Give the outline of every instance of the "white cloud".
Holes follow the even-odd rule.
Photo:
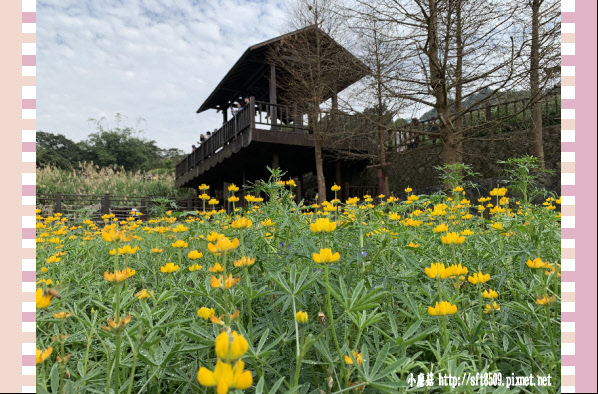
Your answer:
[[[156,140],[159,146],[165,148],[176,147],[188,152],[201,133],[219,127],[222,117],[213,111],[196,114],[197,109],[239,57],[249,46],[279,35],[284,18],[282,0],[245,1],[218,0],[188,0],[166,1],[115,0],[100,2],[86,2],[71,0],[37,0],[37,130],[62,134],[75,141],[83,140],[94,130],[88,126],[88,118],[106,116],[110,119],[117,112],[124,114],[133,126],[136,118],[144,118],[143,129],[145,138]]]

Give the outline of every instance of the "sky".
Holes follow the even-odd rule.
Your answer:
[[[139,118],[140,137],[156,141],[160,148],[178,148],[188,153],[201,134],[220,126],[222,117],[212,109],[197,115],[196,111],[246,49],[250,46],[282,34],[286,7],[283,0],[238,1],[222,0],[121,0],[93,1],[69,0],[37,0],[37,130],[63,135],[74,141],[81,141],[97,130],[88,118],[105,118],[104,127],[116,127],[115,114],[122,113],[121,126],[137,126]]]

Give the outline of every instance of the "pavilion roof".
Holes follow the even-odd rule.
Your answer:
[[[267,58],[270,50],[276,45],[282,42],[285,38],[302,33],[309,33],[317,27],[310,26],[294,31],[249,47],[237,61],[196,112],[200,113],[209,109],[228,109],[233,102],[241,100],[246,96],[254,96],[257,101],[269,101],[269,87],[270,65]],[[368,73],[369,69],[363,63],[324,32],[320,30],[324,37],[349,54],[355,64],[356,72],[350,73],[350,77],[339,80],[337,88],[339,92],[361,79]],[[284,86],[277,86],[280,91]],[[331,97],[325,97],[324,101]]]

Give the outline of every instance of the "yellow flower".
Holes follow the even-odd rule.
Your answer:
[[[435,307],[428,307],[428,311],[429,315],[436,316],[442,316],[455,314],[457,311],[457,306],[451,304],[447,301],[443,301],[440,303],[436,302]]]
[[[460,186],[458,186],[453,189],[452,190],[456,192],[462,192],[463,190],[464,189]]]
[[[224,286],[226,289],[230,288],[235,285],[240,281],[240,276],[236,277],[238,278],[234,278],[233,279],[232,274],[229,274],[228,278],[226,278],[224,282]]]
[[[295,318],[298,323],[302,324],[306,324],[308,320],[308,316],[307,312],[301,311],[300,311],[296,313]]]
[[[484,290],[483,294],[483,298],[489,298],[491,299],[496,298],[498,297],[498,293],[496,291],[492,290]]]
[[[118,248],[118,253],[119,255],[126,254],[135,254],[140,248],[136,246],[137,247],[131,248],[131,246],[129,245],[125,245],[121,248]]]
[[[187,256],[188,258],[193,260],[198,259],[202,257],[203,257],[203,253],[196,251],[198,250],[194,250],[190,252],[189,252]]]
[[[170,245],[175,248],[184,248],[188,247],[188,243],[185,242],[181,240],[178,240]]]
[[[541,269],[550,268],[550,264],[547,262],[549,261],[543,262],[541,258],[535,258],[533,261],[529,260],[526,262],[527,266],[533,269]]]
[[[228,186],[228,191],[232,192],[236,192],[239,191],[239,187],[237,187],[234,183]]]
[[[134,294],[134,297],[138,298],[140,300],[146,299],[151,297],[150,294],[152,295],[155,293],[152,291],[148,292],[146,289],[142,289],[142,291]]]
[[[164,249],[158,248],[157,247],[150,250],[152,251],[150,252],[154,253],[159,254],[157,253],[162,253]]]
[[[355,351],[353,351],[353,357],[359,366],[360,365],[362,364],[362,353],[358,353]],[[344,358],[346,364],[353,365],[353,360],[347,355],[345,355]]]
[[[70,312],[68,314],[64,311],[62,311],[58,313],[53,313],[53,318],[58,319],[65,319],[69,317],[74,313]]]
[[[459,236],[459,234],[455,232],[450,232],[452,233],[447,233],[446,236],[442,236],[441,239],[443,243],[448,244],[452,244],[452,243],[456,244],[460,244],[464,242],[465,241],[465,237],[463,236]]]
[[[207,190],[211,187],[210,186],[203,184],[202,184],[198,186],[198,189],[201,190]]]
[[[312,257],[313,257],[314,262],[319,263],[329,263],[338,261],[340,258],[340,254],[337,252],[333,254],[332,253],[331,249],[327,248],[325,249],[320,249],[320,253],[314,253]]]
[[[218,288],[222,287],[222,277],[216,278],[214,275],[213,277],[212,275],[210,284],[212,288]]]
[[[400,220],[402,216],[397,213],[393,213],[389,215],[389,218],[392,220]]]
[[[211,198],[208,194],[204,193],[200,195],[199,194],[198,198],[204,200],[210,200]]]
[[[484,311],[484,313],[488,313],[494,310],[500,310],[500,306],[495,302],[493,302],[493,305],[486,304]]]
[[[202,318],[207,321],[211,316],[215,315],[215,310],[212,308],[201,307],[197,312],[198,317]]]
[[[548,306],[556,300],[556,296],[554,295],[553,295],[550,297],[549,298],[546,294],[541,298],[537,297],[536,302],[538,304],[544,306]]]
[[[232,242],[228,237],[219,238],[216,244],[209,243],[207,246],[209,251],[214,254],[218,256],[222,255],[223,253],[226,254],[237,248],[239,245],[239,241],[236,237]]]
[[[433,229],[433,232],[436,233],[444,232],[448,231],[448,226],[446,224],[442,223],[441,223]]]
[[[408,187],[403,190],[408,193],[412,192],[412,188]]]
[[[116,255],[117,251],[116,249],[111,249],[109,252],[110,255]]]
[[[468,229],[461,231],[461,235],[466,236],[472,235],[475,233],[469,229]]]
[[[36,365],[38,365],[42,363],[51,355],[52,351],[52,347],[49,347],[45,350],[41,350],[36,348]]]
[[[276,224],[270,220],[272,219],[267,218],[269,219],[267,219],[263,221],[261,221],[261,225],[265,227],[273,226]]]
[[[410,195],[407,199],[408,201],[413,202],[419,200],[419,197],[416,195]]]
[[[42,273],[46,273],[48,272],[48,268],[44,267],[42,267],[41,270]]]
[[[334,184],[331,188],[331,191],[337,191],[341,190],[341,187],[335,184],[335,186]]]
[[[237,267],[245,267],[253,265],[255,262],[255,258],[243,257],[242,258],[233,262],[234,266]]]
[[[229,389],[239,389],[243,390],[249,388],[253,382],[252,373],[248,370],[244,370],[244,362],[241,360],[237,361],[234,366],[219,359],[213,372],[204,367],[201,367],[198,372],[197,377],[198,381],[202,386],[211,387],[217,386],[216,391],[217,394],[224,394],[228,393]]]
[[[503,226],[502,223],[493,223],[489,225],[491,226],[490,227],[497,230],[503,230]]]
[[[54,255],[50,256],[52,257],[46,259],[46,262],[49,263],[57,263],[61,261],[61,258],[58,257]]]
[[[118,320],[118,322],[115,321],[111,319],[109,319],[108,324],[108,326],[104,325],[103,326],[102,328],[107,331],[117,333],[123,330],[124,330],[125,326],[129,323],[131,319],[131,315],[129,313],[127,316]]]
[[[411,241],[410,243],[405,246],[413,248],[418,248],[419,246],[419,244],[415,244]]]
[[[160,267],[160,271],[163,273],[172,273],[178,271],[179,267],[179,265],[175,265],[174,263],[170,262],[164,266]]]
[[[310,230],[317,233],[320,232],[330,232],[336,229],[336,223],[334,222],[330,222],[329,218],[320,218],[315,221],[315,222],[310,224]]]
[[[210,205],[217,205],[219,204],[219,200],[213,198],[209,200],[208,203]]]
[[[109,242],[128,242],[132,239],[132,235],[126,236],[124,232],[125,231],[117,231],[115,227],[107,228],[109,226],[106,226],[102,231],[101,237],[104,241]]]
[[[235,331],[231,333],[223,332],[219,334],[215,341],[215,350],[218,358],[224,361],[229,362],[239,359],[245,354],[248,349],[248,343],[244,337]]]
[[[490,276],[487,272],[487,274],[484,274],[481,272],[477,273],[474,273],[473,276],[468,276],[468,281],[474,285],[479,283],[480,284],[485,283],[490,280]]]
[[[224,234],[220,234],[216,232],[212,231],[211,233],[206,236],[207,241],[212,242],[217,241],[225,237]]]
[[[450,272],[447,271],[444,264],[440,263],[432,263],[430,267],[425,267],[424,271],[427,276],[432,279],[436,279],[434,278],[439,277],[442,279],[445,279],[450,276]]]
[[[289,180],[285,182],[286,185],[291,187],[295,187],[297,186],[294,180],[292,179]]]
[[[453,277],[458,276],[465,275],[468,273],[468,269],[460,264],[457,265],[453,264],[452,265],[446,268],[445,275],[447,277]]]
[[[213,267],[209,267],[208,271],[214,273],[221,272],[224,270],[224,267],[217,262]]]
[[[239,200],[239,198],[235,196],[232,196],[228,198],[227,201],[230,202],[238,202]]]
[[[124,281],[135,274],[135,271],[128,268],[127,268],[120,271],[118,270],[113,273],[104,272],[104,278],[105,280],[113,283],[114,284],[118,284]]]
[[[192,271],[197,271],[201,270],[203,266],[198,264],[193,264],[195,265],[192,265],[188,267],[189,271],[194,272]]]
[[[243,217],[240,218],[236,220],[231,223],[231,227],[235,228],[236,229],[245,229],[251,227],[252,223],[252,221]]]

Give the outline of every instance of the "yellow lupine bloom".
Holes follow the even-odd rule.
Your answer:
[[[273,226],[276,224],[270,220],[272,219],[267,218],[269,219],[267,219],[263,221],[261,221],[261,225],[265,227]]]
[[[234,266],[237,267],[245,267],[253,265],[255,262],[255,258],[243,257],[242,258],[233,262]]]
[[[123,231],[117,231],[115,227],[108,228],[108,225],[102,230],[101,237],[105,242],[128,242],[132,239],[131,235],[127,236]]]
[[[528,260],[526,263],[528,267],[535,269],[541,269],[550,268],[550,264],[547,262],[549,261],[543,262],[541,258],[536,258],[532,261],[533,260]]]
[[[45,260],[47,261],[45,262],[50,263],[57,263],[61,261],[61,258],[54,255],[53,255]]]
[[[211,233],[206,236],[207,241],[212,242],[217,241],[225,237],[224,234],[220,234],[214,231],[211,232]]]
[[[164,249],[158,248],[157,247],[150,250],[152,251],[150,252],[155,253],[162,253]]]
[[[415,244],[411,241],[410,243],[405,246],[413,248],[418,248],[419,246],[419,244]]]
[[[188,267],[189,271],[193,272],[194,271],[198,271],[202,269],[203,267],[204,266],[197,264],[193,264],[195,265],[192,265]]]
[[[70,312],[68,314],[64,311],[60,311],[62,312],[54,313],[53,314],[53,318],[58,319],[65,319],[69,317],[74,313]]]
[[[447,301],[443,301],[440,303],[436,302],[435,307],[428,307],[428,311],[429,315],[436,316],[442,316],[455,314],[457,311],[457,306],[451,304]]]
[[[170,262],[164,266],[160,267],[160,271],[163,273],[172,273],[178,271],[179,267],[179,265],[175,265],[174,263]]]
[[[226,254],[237,248],[239,245],[239,241],[236,237],[232,242],[228,237],[223,237],[218,240],[215,244],[209,243],[207,246],[209,251],[214,254],[218,256],[222,255],[223,253]]]
[[[341,190],[341,187],[335,184],[331,187],[331,191],[337,191]]]
[[[198,186],[198,189],[201,190],[207,190],[211,187],[210,186],[203,184],[202,184]]]
[[[51,354],[53,349],[51,348],[53,347],[49,347],[45,350],[41,350],[36,348],[36,365],[42,364]]]
[[[496,291],[492,290],[484,290],[483,294],[483,298],[489,298],[491,299],[496,298],[498,297],[498,293]]]
[[[433,232],[436,233],[444,232],[448,231],[448,226],[446,224],[442,223],[441,223],[433,229]]]
[[[119,255],[126,254],[134,254],[141,249],[137,246],[136,246],[133,248],[132,249],[130,245],[125,245],[121,248],[118,248],[118,253]]]
[[[302,324],[306,324],[308,320],[308,316],[307,312],[301,311],[300,311],[296,313],[295,318],[298,323]]]
[[[236,229],[244,229],[248,228],[252,226],[252,221],[244,217],[241,217],[231,223],[231,227],[232,227]]]
[[[56,296],[57,292],[53,291],[45,291],[41,288],[36,289],[36,308],[39,309],[43,309],[47,308],[50,304],[53,298]]]
[[[217,386],[216,391],[217,394],[224,394],[228,393],[229,389],[239,389],[243,390],[249,388],[253,382],[252,373],[248,370],[244,370],[244,362],[241,360],[237,361],[234,366],[219,359],[213,372],[204,367],[201,367],[198,372],[197,377],[198,381],[202,386],[211,387]]]
[[[393,220],[397,221],[401,219],[401,215],[400,215],[397,213],[393,213],[389,215],[389,217],[392,221]]]
[[[215,273],[219,272],[223,272],[224,268],[221,264],[217,262],[213,267],[210,267],[208,268],[209,272]]]
[[[234,196],[230,196],[227,200],[229,202],[237,202],[239,201],[239,197]]]
[[[440,263],[432,263],[430,267],[425,267],[424,271],[427,276],[432,279],[436,279],[434,278],[439,277],[442,279],[446,279],[449,275],[449,273],[446,269],[444,264]]]
[[[239,187],[237,186],[234,183],[230,185],[228,187],[228,191],[235,192],[239,191]]]
[[[215,315],[215,310],[212,308],[201,307],[197,312],[198,317],[208,320],[210,317]]]
[[[106,272],[104,274],[104,279],[115,284],[121,283],[122,282],[135,274],[135,270],[131,270],[127,268],[122,270],[118,270],[112,273]]]
[[[313,253],[313,258],[314,262],[319,263],[329,263],[338,261],[340,258],[340,254],[337,252],[333,254],[331,250],[332,249],[327,248],[325,249],[320,249],[320,253]]]
[[[223,361],[230,362],[239,359],[245,354],[248,349],[248,343],[244,337],[235,331],[231,333],[223,332],[219,334],[215,341],[215,348],[217,356]]]
[[[353,351],[353,358],[354,358],[358,365],[362,365],[362,353],[358,353],[355,351]],[[353,365],[353,360],[347,355],[345,355],[344,358],[346,364]]]
[[[412,188],[408,187],[403,190],[408,193],[412,192]]]
[[[203,257],[203,253],[200,252],[196,250],[192,250],[194,251],[189,252],[187,256],[188,258],[193,260],[198,259],[202,257]]]
[[[320,232],[330,232],[336,229],[336,222],[332,222],[327,218],[320,218],[315,221],[315,222],[310,224],[310,230],[317,233]]]
[[[492,306],[488,304],[486,304],[484,311],[484,313],[488,313],[494,310],[500,310],[500,305],[495,302],[493,302]]]
[[[134,297],[141,300],[149,298],[155,293],[152,291],[148,292],[146,289],[142,289],[141,292],[136,293],[135,292]]]
[[[459,236],[459,234],[455,232],[450,232],[452,233],[447,233],[446,235],[441,237],[442,242],[446,244],[461,244],[465,241],[465,237],[463,236]]]
[[[473,276],[468,276],[468,281],[474,285],[480,283],[485,283],[490,280],[490,276],[487,272],[487,274],[484,274],[481,272],[477,273],[474,273]]]
[[[188,247],[188,243],[181,240],[178,240],[170,245],[175,248],[184,248]]]
[[[537,297],[536,302],[538,304],[544,306],[548,306],[556,300],[556,296],[554,295],[553,295],[550,297],[549,298],[546,294],[542,297],[544,298]]]
[[[468,229],[461,231],[461,235],[466,236],[472,235],[475,233],[472,230]]]

